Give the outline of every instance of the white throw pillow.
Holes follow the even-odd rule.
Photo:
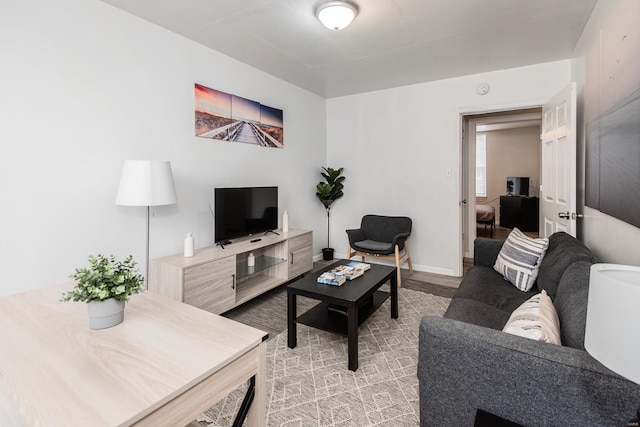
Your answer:
[[[512,334],[536,340],[554,344],[561,345],[559,320],[554,306],[550,298],[544,290],[539,294],[535,295],[525,302],[512,313],[506,325],[504,326],[503,331]]]
[[[519,289],[526,292],[530,290],[535,282],[537,277],[540,264],[548,247],[549,241],[545,238],[530,238],[516,228],[514,228],[503,245],[494,265],[494,269],[503,275],[503,277]]]

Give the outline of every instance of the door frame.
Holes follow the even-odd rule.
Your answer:
[[[532,103],[519,103],[495,105],[486,107],[480,106],[458,109],[459,131],[459,196],[459,255],[455,270],[455,275],[460,278],[463,273],[463,263],[465,257],[473,258],[473,241],[476,236],[476,228],[470,226],[472,217],[469,213],[475,211],[475,167],[471,179],[471,157],[475,160],[475,152],[470,157],[470,142],[471,133],[475,136],[475,128],[470,132],[469,128],[470,116],[488,114],[514,112],[534,108],[541,108],[545,101]],[[509,115],[495,119],[497,121],[505,121]],[[473,197],[471,197],[471,186],[473,190]],[[475,149],[475,138],[473,144]]]

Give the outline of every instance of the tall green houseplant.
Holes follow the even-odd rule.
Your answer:
[[[323,167],[323,172],[320,173],[325,180],[319,182],[316,187],[316,195],[325,208],[327,216],[327,247],[323,249],[323,257],[325,260],[329,260],[333,259],[333,254],[334,250],[330,246],[330,242],[329,238],[330,234],[330,213],[332,204],[337,200],[343,197],[344,182],[345,178],[342,174],[344,168],[335,169],[328,167]]]

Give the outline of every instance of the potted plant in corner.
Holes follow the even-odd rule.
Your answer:
[[[89,323],[91,329],[102,329],[114,326],[122,322],[124,318],[124,309],[125,303],[131,295],[140,292],[143,288],[144,279],[135,268],[136,264],[131,254],[123,261],[117,261],[113,255],[108,258],[99,254],[96,256],[90,255],[88,259],[90,264],[89,268],[84,267],[76,270],[70,277],[76,281],[76,286],[70,291],[62,294],[61,301],[78,301],[88,303]]]
[[[344,168],[335,169],[328,167],[323,167],[323,172],[321,174],[325,181],[320,181],[316,187],[316,195],[325,208],[327,216],[327,247],[322,249],[324,260],[332,260],[334,256],[334,249],[330,247],[330,242],[329,238],[330,234],[330,212],[332,204],[338,199],[343,197],[343,182],[346,178],[341,175]]]

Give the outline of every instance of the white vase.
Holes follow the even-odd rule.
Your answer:
[[[125,302],[111,298],[103,301],[92,301],[88,303],[89,325],[91,329],[103,329],[111,327],[123,322]]]
[[[285,210],[283,214],[283,222],[282,229],[284,233],[290,232],[289,231],[289,220],[287,211]]]
[[[187,257],[193,257],[194,253],[194,238],[192,233],[187,233],[186,237],[184,241],[184,256]]]

